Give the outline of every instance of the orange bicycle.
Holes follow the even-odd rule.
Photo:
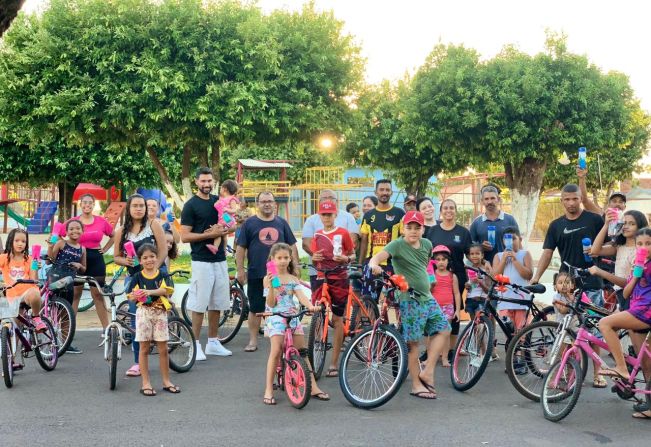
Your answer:
[[[316,304],[322,304],[323,310],[314,314],[311,320],[308,339],[308,356],[313,368],[314,376],[318,380],[322,374],[326,358],[326,352],[333,347],[328,341],[329,326],[334,328],[332,321],[332,301],[329,289],[328,274],[341,273],[343,269],[348,269],[347,275],[349,281],[348,296],[343,317],[343,324],[344,338],[353,337],[366,328],[372,326],[379,317],[379,311],[377,305],[370,295],[363,295],[359,297],[352,287],[351,280],[362,280],[363,274],[356,270],[362,266],[354,264],[347,266],[339,266],[333,269],[324,270],[316,269],[325,275],[320,298]]]

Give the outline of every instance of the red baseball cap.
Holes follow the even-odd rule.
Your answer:
[[[336,203],[331,201],[324,201],[319,204],[318,214],[337,214],[337,210]]]
[[[406,225],[410,223],[417,223],[422,226],[424,226],[425,222],[423,214],[417,211],[408,211],[403,218],[403,225]]]

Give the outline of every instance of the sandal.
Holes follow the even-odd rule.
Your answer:
[[[603,376],[599,375],[600,376],[595,377],[593,381],[593,387],[596,388],[605,388],[607,387],[607,383]]]
[[[140,389],[140,393],[145,396],[148,397],[152,397],[157,395],[154,389],[150,388],[143,388],[145,389]]]
[[[244,349],[245,352],[253,352],[257,351],[258,347],[253,345],[247,345]]]
[[[436,394],[429,391],[421,391],[419,392],[410,392],[410,395],[416,397],[424,399],[433,400],[437,398]]]
[[[419,376],[419,380],[428,391],[429,392],[435,395],[437,395],[437,392],[433,384],[430,384],[423,380],[422,377]]]
[[[337,377],[339,376],[339,372],[337,368],[329,368],[326,374],[326,377]]]
[[[611,368],[607,368],[600,371],[600,375],[603,376],[620,379],[624,381],[630,381],[630,377],[624,376],[620,373],[614,369]]]
[[[177,394],[181,392],[180,388],[174,385],[170,385],[172,386],[164,387],[162,388],[163,390],[172,394]]]
[[[274,397],[273,396],[269,398],[265,397],[263,399],[263,403],[266,405],[276,405],[276,401]]]
[[[321,401],[328,401],[330,400],[330,396],[326,393],[325,392],[321,392],[316,394],[311,395],[311,397]]]
[[[141,375],[139,364],[134,364],[133,366],[129,368],[126,372],[126,376],[131,377],[137,377]]]
[[[649,411],[645,411],[647,412],[637,412],[632,414],[632,417],[638,419],[651,419],[651,412]]]

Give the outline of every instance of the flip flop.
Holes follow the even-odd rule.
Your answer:
[[[312,398],[322,401],[328,401],[330,400],[330,396],[326,393],[325,392],[321,392],[316,394],[311,395]]]
[[[257,351],[258,347],[256,346],[251,345],[247,345],[244,349],[245,352],[253,352]]]
[[[326,377],[337,377],[339,376],[339,372],[338,369],[334,368],[329,368],[326,374]]]
[[[145,396],[148,397],[152,397],[157,395],[154,389],[150,388],[143,388],[145,389],[140,389],[140,393]]]
[[[263,403],[266,405],[276,405],[276,401],[274,397],[269,397],[271,398],[264,397],[263,399]]]
[[[416,397],[423,399],[432,400],[437,399],[436,394],[429,391],[421,391],[419,392],[410,392],[410,395]]]
[[[630,377],[628,377],[624,376],[614,369],[608,368],[600,370],[600,376],[604,376],[613,378],[617,378],[621,379],[625,381],[630,381]]]
[[[593,387],[596,388],[605,388],[607,387],[607,383],[605,379],[600,375],[600,376],[594,378],[593,383]]]
[[[126,376],[131,377],[137,377],[141,375],[139,364],[134,364],[133,366],[129,368],[126,372]]]
[[[430,384],[423,380],[421,376],[419,374],[419,379],[425,388],[431,393],[436,395],[437,393],[436,389],[435,389],[434,385]]]
[[[636,412],[632,414],[632,417],[638,419],[651,419],[651,415],[649,411],[645,412]]]
[[[172,394],[177,394],[181,392],[180,388],[174,385],[170,385],[172,386],[162,388],[163,390]]]

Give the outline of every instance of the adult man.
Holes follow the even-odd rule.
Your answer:
[[[302,246],[305,252],[312,257],[311,244],[312,240],[316,232],[323,229],[323,224],[319,214],[313,214],[306,219],[302,231]],[[354,217],[346,211],[338,209],[334,223],[335,227],[339,227],[345,229],[350,234],[354,244],[357,245],[359,236],[359,227],[355,221]],[[337,203],[337,197],[334,191],[327,189],[321,191],[319,198],[319,205],[325,202],[329,201]],[[310,282],[312,290],[315,291],[317,287],[316,280],[317,272],[310,264],[309,272]]]
[[[582,169],[578,167],[576,170],[579,181],[578,185],[580,189],[583,206],[585,210],[602,215],[605,210],[596,205],[589,197],[586,183],[587,169]],[[606,208],[617,208],[623,212],[626,208],[626,196],[621,192],[613,192],[609,198]]]
[[[245,348],[245,352],[253,352],[257,350],[257,339],[261,318],[255,314],[265,311],[265,301],[263,279],[267,273],[266,265],[271,248],[277,242],[287,243],[292,249],[292,259],[295,270],[291,273],[300,278],[300,262],[296,245],[296,240],[288,223],[283,219],[275,215],[276,203],[273,193],[266,191],[258,194],[256,199],[257,215],[248,218],[241,227],[237,241],[236,260],[238,280],[243,284],[248,284],[247,293],[249,301],[249,311],[248,324],[250,341]],[[244,266],[246,256],[248,268],[245,273]]]
[[[404,203],[404,210],[405,212],[412,211],[416,211],[417,205],[417,201],[416,196],[412,194],[408,194],[405,198]]]
[[[187,306],[192,312],[192,326],[196,341],[197,348],[196,361],[206,360],[206,355],[231,356],[232,352],[223,347],[218,339],[218,324],[221,312],[230,309],[230,295],[228,269],[225,254],[225,237],[217,252],[213,254],[206,246],[217,237],[226,236],[228,232],[217,226],[219,216],[214,206],[219,197],[210,193],[215,185],[211,168],[203,167],[198,170],[195,177],[195,183],[198,188],[197,194],[185,203],[181,216],[181,238],[183,242],[191,244],[191,265],[192,275]],[[205,310],[208,309],[208,340],[204,354],[199,341]]]
[[[496,253],[504,251],[503,237],[503,230],[509,227],[514,227],[519,230],[518,224],[513,216],[501,210],[501,200],[499,190],[493,185],[488,184],[481,188],[480,195],[480,199],[486,212],[474,219],[469,229],[471,237],[474,242],[481,243],[484,251],[485,259],[491,264]],[[491,244],[488,239],[488,226],[495,227],[495,245]]]

